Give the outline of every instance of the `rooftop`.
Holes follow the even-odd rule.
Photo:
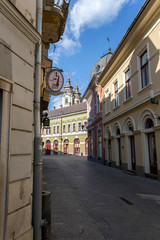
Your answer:
[[[87,104],[86,102],[83,102],[69,106],[53,110],[49,111],[48,113],[48,117],[50,118],[65,115],[73,113],[76,114],[78,112],[83,111],[87,111]]]

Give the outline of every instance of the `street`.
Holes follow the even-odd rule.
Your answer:
[[[52,233],[51,239],[54,240],[134,240],[160,240],[160,182],[154,180],[133,175],[129,175],[118,169],[112,168],[93,162],[89,161],[84,157],[65,155],[53,155],[49,156],[43,156],[43,190],[52,192],[52,221],[51,225]]]

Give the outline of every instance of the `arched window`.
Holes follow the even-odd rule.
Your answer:
[[[117,136],[120,135],[120,129],[118,127],[116,130],[116,134]]]
[[[145,129],[149,129],[153,127],[154,127],[154,125],[152,119],[148,118],[147,118],[145,122]]]

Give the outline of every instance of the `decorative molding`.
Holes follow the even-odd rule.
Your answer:
[[[29,39],[35,44],[41,40],[41,36],[40,35],[36,30],[30,23],[21,13],[16,7],[7,1],[3,2],[4,1],[0,1],[0,12],[13,24]]]

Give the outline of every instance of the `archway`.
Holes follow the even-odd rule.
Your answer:
[[[80,155],[80,141],[77,137],[74,141],[74,154],[76,155]]]
[[[117,166],[121,166],[122,165],[121,152],[121,142],[120,133],[121,135],[120,127],[119,123],[117,123],[114,125],[114,129],[113,133],[114,131],[115,142],[116,158],[116,162]]]
[[[135,129],[135,125],[133,119],[131,119],[130,117],[126,119],[124,126],[124,132],[127,138],[127,153],[128,165],[128,169],[130,170],[134,170],[135,172],[136,168],[136,164],[135,147],[135,141],[133,132]]]
[[[149,109],[147,110],[145,110],[140,117],[139,124],[139,128],[143,133],[144,151],[145,173],[153,174],[157,175],[158,174],[157,159],[156,144],[156,140],[155,136],[154,127],[157,126],[157,120],[151,117],[154,113]]]
[[[50,155],[51,153],[51,142],[52,141],[48,140],[46,142],[46,155]]]
[[[69,154],[69,141],[70,140],[66,139],[64,141],[64,154]]]
[[[151,175],[152,174],[156,174],[156,176],[158,172],[157,163],[157,159],[156,148],[155,133],[153,129],[154,125],[153,121],[151,120],[153,119],[147,118],[145,122],[145,127],[144,125],[146,132],[147,130],[146,134],[148,150],[147,156],[148,154],[148,158],[150,170]]]
[[[89,144],[89,140],[88,137],[85,141],[85,155],[88,156],[88,148]]]
[[[58,145],[58,143],[59,145],[58,140],[54,140],[53,145],[53,150],[54,154],[58,154],[59,149]]]

